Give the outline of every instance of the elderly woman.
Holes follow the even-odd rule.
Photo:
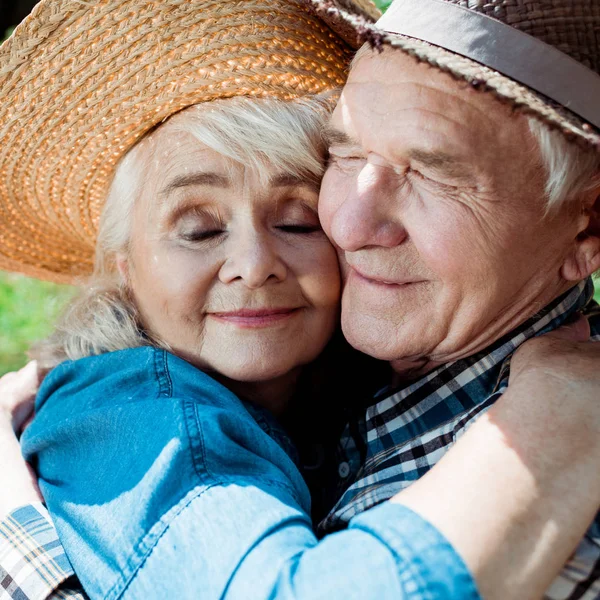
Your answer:
[[[552,464],[522,466],[496,434],[492,420],[482,419],[437,469],[441,486],[451,479],[473,482],[456,458],[469,446],[472,470],[480,467],[473,445],[507,464],[507,471],[478,479],[481,490],[505,476],[510,488],[489,520],[489,545],[481,550],[481,565],[466,564],[434,527],[402,504],[402,495],[354,519],[347,530],[317,541],[311,528],[309,490],[302,476],[316,466],[312,492],[325,485],[329,463],[309,465],[305,455],[335,439],[337,422],[318,413],[371,392],[380,374],[335,341],[340,285],[336,253],[320,229],[316,211],[324,154],[321,130],[331,101],[313,92],[326,92],[341,82],[347,49],[302,2],[205,2],[191,9],[187,3],[113,2],[97,4],[43,2],[6,47],[3,57],[10,62],[26,36],[39,41],[26,62],[26,82],[41,70],[54,94],[57,75],[69,72],[81,103],[59,104],[56,98],[29,104],[32,125],[51,121],[56,129],[9,138],[12,145],[1,162],[7,208],[37,201],[48,219],[25,228],[38,234],[28,245],[22,214],[6,225],[6,266],[60,280],[85,267],[83,235],[95,222],[90,213],[103,207],[97,237],[95,274],[51,338],[37,348],[40,363],[51,370],[37,396],[37,416],[22,438],[25,455],[39,472],[41,488],[68,555],[87,593],[93,597],[237,597],[476,598],[478,590],[467,567],[484,580],[496,547],[520,553],[522,540],[537,534],[556,517],[552,503],[528,501],[555,488],[563,473]],[[563,514],[532,566],[535,577],[544,577],[576,541],[561,536]],[[524,397],[517,385],[491,415],[513,422]],[[24,99],[27,88],[11,77],[1,83],[6,96]],[[96,31],[90,54],[80,48],[82,32]],[[515,535],[515,524],[530,507],[535,517]],[[516,495],[524,504],[517,520],[506,499]],[[499,565],[509,579],[522,568],[507,561]],[[114,80],[126,81],[116,110]],[[12,114],[4,107],[4,131],[10,130]],[[181,68],[171,79],[161,64]],[[193,53],[201,64],[177,62]],[[82,110],[96,101],[97,117]],[[62,140],[54,131],[70,132],[72,139]],[[235,73],[229,80],[222,70],[224,63]],[[348,370],[360,364],[360,379]],[[145,51],[159,53],[149,62]]]

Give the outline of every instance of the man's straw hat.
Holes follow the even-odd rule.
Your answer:
[[[467,83],[472,87],[492,95],[520,111],[530,114],[583,146],[600,149],[600,0],[394,0],[382,18],[375,24],[364,18],[356,2],[349,0],[317,0],[322,18],[342,35],[354,30],[359,35],[357,44],[367,41],[377,48],[392,46]]]
[[[334,89],[344,84],[352,46],[315,14],[321,3],[305,0],[42,0],[0,49],[0,268],[59,282],[69,282],[92,272],[95,239],[100,214],[117,162],[145,133],[174,113],[194,104],[234,96],[293,98]],[[370,0],[351,3],[352,12],[367,22],[379,16]],[[357,43],[353,27],[341,22],[337,26],[347,40]]]

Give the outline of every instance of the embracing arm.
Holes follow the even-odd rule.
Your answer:
[[[32,409],[39,382],[36,362],[32,362],[17,373],[9,373],[0,379],[0,457],[2,457],[2,474],[4,493],[0,495],[0,519],[5,518],[8,513],[16,507],[41,500],[41,497],[34,472],[31,468],[21,457],[21,450],[15,432],[20,430]]]
[[[433,470],[392,500],[410,507],[438,528],[462,556],[478,583],[482,596],[489,600],[503,600],[507,598],[536,599],[541,597],[581,540],[600,507],[600,342],[587,342],[590,327],[581,319],[575,325],[527,342],[519,349],[512,360],[509,388],[487,413],[479,419]]]
[[[553,371],[572,379],[543,387],[545,375],[538,365],[549,357],[532,358],[528,370],[516,374],[512,389],[490,414],[476,423],[432,473],[438,473],[437,487],[432,475],[425,478],[395,498],[416,512],[389,503],[363,514],[351,523],[351,530],[330,536],[319,543],[313,538],[306,513],[281,491],[258,486],[251,490],[240,488],[237,500],[232,488],[222,497],[235,499],[235,518],[245,523],[254,518],[254,543],[240,549],[226,589],[235,597],[235,590],[252,589],[252,583],[282,586],[280,597],[301,597],[316,592],[314,585],[317,581],[323,594],[343,588],[358,592],[362,589],[352,584],[366,578],[370,595],[382,583],[387,591],[416,582],[427,585],[432,597],[451,598],[453,584],[467,587],[454,589],[455,597],[465,597],[464,588],[475,592],[461,568],[461,562],[439,532],[449,539],[465,560],[486,598],[511,598],[520,584],[518,598],[539,597],[584,532],[599,502],[596,478],[598,454],[581,448],[582,438],[565,437],[557,443],[542,446],[544,450],[558,446],[556,451],[537,453],[536,447],[555,434],[556,424],[553,419],[536,420],[530,408],[521,413],[524,401],[542,397],[537,409],[560,405],[566,394],[572,395],[581,378],[578,369],[562,360]],[[190,500],[190,510],[181,512],[149,555],[145,568],[150,569],[163,554],[178,537],[177,530],[189,534],[186,519],[194,516],[194,508],[201,509],[202,500]],[[592,439],[597,420],[591,419],[599,386],[597,366],[577,394],[582,407],[587,402],[591,414],[568,413],[573,427],[589,427]],[[600,360],[586,344],[575,350],[568,344],[554,350],[558,360],[585,354],[588,366]],[[132,578],[130,591],[143,590],[144,576]],[[213,539],[212,556],[218,556],[220,543]],[[529,431],[524,415],[532,419],[537,429]],[[279,514],[269,527],[263,517]],[[226,510],[216,493],[216,510]],[[337,576],[330,571],[338,564]],[[570,489],[566,506],[565,489]],[[274,512],[267,509],[274,500]],[[320,567],[328,567],[324,576]],[[210,543],[210,536],[201,536]],[[192,553],[200,550],[195,544]]]
[[[18,373],[12,373],[0,378],[0,452],[3,491],[0,495],[0,574],[2,582],[0,589],[0,600],[84,600],[85,596],[60,543],[52,521],[42,501],[35,474],[29,464],[23,460],[19,443],[15,432],[21,430],[31,413],[40,378],[36,363],[32,361]]]

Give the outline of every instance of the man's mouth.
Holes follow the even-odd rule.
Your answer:
[[[368,274],[350,265],[348,271],[349,278],[354,277],[360,281],[366,282],[372,284],[387,287],[393,286],[398,287],[410,285],[421,281],[413,278],[400,279],[402,278],[394,279],[389,279],[376,275]]]

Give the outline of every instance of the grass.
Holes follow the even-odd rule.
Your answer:
[[[375,0],[375,4],[379,7],[378,8],[384,12],[390,5],[392,2],[392,0]]]
[[[65,304],[73,295],[73,288],[53,284],[6,273],[0,272],[0,374],[20,368],[26,361],[26,351],[32,343],[50,334],[52,324]]]

